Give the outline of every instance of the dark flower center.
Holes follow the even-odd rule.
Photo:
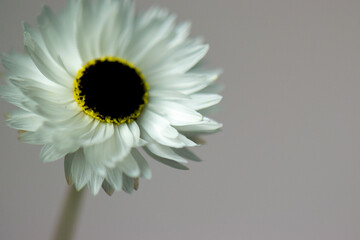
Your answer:
[[[108,57],[90,61],[79,71],[74,83],[74,96],[76,101],[85,113],[103,122],[120,124],[125,123],[129,123],[137,119],[148,100],[148,86],[140,70],[124,60],[112,57]]]

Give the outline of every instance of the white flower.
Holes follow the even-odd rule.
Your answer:
[[[202,115],[203,111],[219,103],[222,97],[208,90],[217,77],[216,72],[199,70],[195,65],[203,58],[208,50],[208,45],[202,44],[201,40],[188,39],[190,23],[175,24],[175,16],[162,9],[153,8],[142,14],[135,13],[132,1],[123,0],[105,0],[83,1],[69,0],[65,8],[56,17],[48,7],[44,7],[38,19],[38,30],[24,23],[24,43],[27,55],[12,53],[3,56],[2,63],[8,71],[7,84],[0,88],[1,97],[19,108],[7,115],[7,125],[21,131],[20,140],[26,143],[44,145],[41,152],[41,157],[44,162],[50,162],[65,157],[65,174],[68,182],[80,190],[87,184],[93,194],[97,194],[101,186],[110,194],[115,190],[131,191],[136,188],[138,177],[151,178],[151,174],[148,164],[137,148],[142,148],[156,160],[176,168],[184,169],[186,161],[199,159],[186,148],[198,145],[189,138],[202,133],[210,133],[219,129],[222,125]]]

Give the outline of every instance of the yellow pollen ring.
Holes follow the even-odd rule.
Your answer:
[[[104,57],[92,60],[87,63],[79,70],[75,79],[74,80],[74,88],[73,92],[74,98],[77,103],[86,114],[102,122],[109,123],[118,124],[130,123],[137,119],[145,106],[148,102],[148,95],[149,87],[142,72],[130,62],[120,58],[116,57]],[[144,94],[142,99],[144,103],[139,105],[138,109],[128,116],[121,118],[113,118],[110,116],[105,116],[95,111],[86,105],[85,100],[85,96],[81,94],[80,86],[81,80],[87,68],[94,65],[99,61],[102,62],[106,61],[111,62],[117,62],[134,69],[143,82],[144,90]]]

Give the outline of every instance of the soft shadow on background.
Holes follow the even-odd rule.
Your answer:
[[[191,20],[193,24],[192,36],[202,36],[211,46],[207,59],[208,67],[225,69],[219,80],[226,85],[221,112],[213,117],[225,124],[222,133],[205,137],[208,144],[195,150],[204,161],[200,163],[190,162],[190,171],[178,171],[150,160],[154,179],[141,181],[139,190],[133,194],[116,193],[110,198],[103,192],[94,198],[87,192],[75,239],[203,239],[306,240],[360,239],[360,107],[360,2],[356,0],[333,1],[329,0],[181,0],[137,0],[137,9],[145,9],[154,4],[167,8],[178,15],[180,20]],[[0,126],[0,239],[50,239],[67,189],[62,160],[44,165],[39,158],[40,147],[20,143],[17,139],[17,132],[6,127],[2,117]],[[65,0],[0,0],[0,53],[23,49],[21,20],[34,24],[44,3],[56,11],[65,4]],[[15,108],[1,100],[0,111],[1,115]]]

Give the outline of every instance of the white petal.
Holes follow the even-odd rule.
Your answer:
[[[161,40],[169,35],[174,27],[175,17],[174,15],[169,15],[161,9],[152,8],[146,13],[142,16],[137,19],[134,26],[134,33],[133,38],[137,41],[133,41],[124,54],[125,58],[137,65],[150,49]]]
[[[19,136],[19,140],[25,143],[33,144],[38,145],[42,145],[47,143],[51,141],[51,139],[49,135],[45,132],[40,129],[35,132],[25,132],[20,134]]]
[[[72,88],[73,78],[49,56],[45,49],[40,46],[38,42],[34,39],[34,35],[31,34],[30,27],[24,24],[24,42],[25,48],[31,57],[35,64],[44,76],[45,76],[50,80],[63,86],[68,88]]]
[[[91,117],[87,115],[80,111],[73,111],[76,113],[69,115],[69,117],[68,118],[64,118],[56,119],[54,121],[47,123],[47,126],[49,126],[49,128],[56,128],[56,127],[60,128],[64,131],[71,132],[79,128],[83,128],[91,124],[95,121],[94,118]]]
[[[95,36],[99,34],[96,30],[95,26],[95,21],[93,12],[90,1],[86,0],[80,2],[80,6],[79,11],[77,16],[76,27],[76,35],[77,47],[79,51],[83,64],[95,58],[100,57],[98,40]]]
[[[23,94],[18,88],[8,81],[7,80],[7,85],[0,85],[0,94],[1,98],[10,103],[22,109],[31,111],[31,110],[36,108],[37,104]]]
[[[179,134],[178,139],[180,141],[185,144],[184,145],[184,146],[189,147],[194,147],[199,145],[197,144],[188,138],[183,135],[184,134]]]
[[[117,166],[122,169],[122,170],[127,176],[132,177],[139,177],[141,172],[140,173],[140,169],[136,161],[132,156],[130,153],[123,161],[119,162]]]
[[[84,64],[90,60],[109,55],[115,55],[119,56],[125,50],[122,48],[127,48],[128,43],[130,40],[133,16],[133,4],[129,1],[123,1],[120,3],[116,1],[89,1],[85,0],[80,2],[80,7],[76,24],[76,35],[77,45]]]
[[[183,126],[177,126],[177,128],[179,131],[197,133],[210,133],[219,130],[222,126],[222,124],[218,123],[215,121],[205,117],[204,118],[200,123]]]
[[[190,41],[190,40],[179,46],[174,50],[168,53],[170,55],[163,59],[163,62],[159,63],[157,67],[155,67],[147,72],[146,71],[146,76],[150,76],[151,78],[155,78],[159,76],[179,74],[180,73],[184,73],[191,69],[194,65],[198,63],[206,54],[210,46],[200,44],[200,42],[196,40]]]
[[[176,147],[183,147],[184,145],[183,143],[177,140],[177,138],[179,135],[178,131],[170,125],[170,124],[166,119],[151,111],[148,109],[143,112],[138,120],[140,127],[153,139],[159,143],[167,146]],[[147,140],[144,134],[143,139]]]
[[[111,168],[115,167],[115,162],[120,162],[125,160],[124,158],[129,154],[131,149],[133,146],[133,137],[131,133],[126,124],[125,124],[115,127],[115,131],[112,137],[111,137],[106,141],[102,143],[84,147],[84,152],[86,159],[88,159],[89,163],[94,166],[95,169],[101,166],[105,166]]]
[[[92,174],[91,168],[88,165],[85,159],[82,148],[80,149],[74,153],[69,154],[65,156],[65,161],[71,161],[71,172],[72,180],[74,183],[76,189],[79,190],[83,188],[89,181]]]
[[[156,89],[156,86],[155,89],[151,89],[149,92],[149,102],[151,102],[153,98],[154,99],[157,100],[155,99],[178,100],[188,100],[189,98],[190,97],[178,91],[174,90],[168,90]]]
[[[180,24],[174,28],[172,30],[166,37],[164,34],[164,38],[158,42],[150,49],[148,51],[146,55],[145,54],[139,63],[138,61],[138,66],[143,70],[145,74],[155,67],[162,63],[169,55],[168,53],[172,51],[178,45],[183,43],[186,38],[189,34],[191,24],[188,22]]]
[[[169,147],[164,146],[159,144],[153,143],[152,144],[148,144],[146,147],[149,151],[158,156],[164,158],[176,161],[177,162],[183,163],[187,163],[188,161],[176,153]]]
[[[216,94],[224,90],[224,85],[220,83],[215,82],[211,84],[205,88],[198,92],[201,93],[212,94]]]
[[[111,1],[110,3],[115,6],[110,6],[111,11],[107,14],[108,18],[102,27],[101,33],[99,34],[100,38],[100,50],[103,56],[109,56],[113,55],[122,56],[129,43],[131,39],[131,35],[133,26],[134,11],[133,2],[125,0],[127,1]]]
[[[143,141],[140,137],[140,129],[137,123],[136,122],[136,121],[131,122],[133,123],[128,124],[129,129],[131,132],[133,136],[134,142],[134,147],[141,146],[145,144],[144,139]]]
[[[124,154],[128,155],[128,154],[130,150],[134,145],[135,140],[134,137],[133,133],[130,129],[128,125],[129,124],[122,124],[117,128],[118,132],[118,137],[119,137],[121,142],[124,147]]]
[[[71,146],[61,146],[53,144],[45,144],[42,149],[40,155],[41,158],[43,162],[52,162],[64,157],[64,156],[70,152],[73,152],[77,150],[79,148],[73,145]]]
[[[7,115],[6,123],[8,126],[19,130],[30,131],[32,132],[37,130],[43,123],[43,119],[40,117],[36,115],[26,111],[19,109],[14,111]]]
[[[101,187],[104,180],[104,178],[98,175],[94,174],[91,175],[93,176],[91,176],[88,184],[90,191],[93,195],[97,195]]]
[[[118,191],[121,190],[123,185],[122,180],[123,179],[122,174],[123,176],[121,168],[116,167],[112,169],[108,169],[106,179],[113,188]]]
[[[201,121],[203,117],[203,116],[194,110],[181,104],[175,103],[176,102],[152,100],[148,105],[149,109],[159,114],[160,114],[169,121],[171,125],[176,126],[187,125],[197,123]]]
[[[150,76],[146,79],[149,83],[151,89],[155,88],[157,90],[170,90],[179,92],[183,94],[191,94],[203,89],[213,82],[214,82],[218,75],[201,74],[193,73],[186,73],[184,74],[167,75],[161,76],[156,76],[156,78]]]
[[[43,7],[42,13],[38,18],[38,25],[45,43],[49,52],[52,57],[59,65],[63,65],[67,71],[71,74],[72,77],[75,77],[77,72],[82,66],[82,62],[75,43],[75,31],[73,22],[76,14],[78,5],[78,1],[69,1],[67,6],[58,19],[47,6]]]
[[[40,130],[45,134],[48,136],[49,141],[55,144],[57,148],[62,149],[64,149],[60,151],[64,151],[71,152],[80,147],[83,146],[81,137],[83,137],[84,133],[88,131],[88,129],[91,129],[91,124],[88,124],[88,125],[84,123],[84,127],[80,129],[76,128],[66,128],[66,125],[57,124],[52,122],[44,122]]]
[[[24,95],[35,101],[37,100],[44,101],[50,101],[54,103],[62,104],[66,104],[74,101],[73,92],[65,88],[58,85],[54,85],[50,84],[37,82],[30,79],[24,79],[16,77],[10,77],[8,80],[20,89]]]
[[[10,53],[2,56],[2,62],[5,68],[11,73],[9,77],[11,81],[16,80],[20,83],[16,85],[24,90],[27,86],[31,86],[46,89],[50,89],[53,91],[59,91],[62,87],[58,83],[51,81],[42,74],[32,60],[30,56],[21,54],[14,53]]]
[[[64,144],[69,143],[74,144],[85,147],[104,142],[114,135],[114,125],[102,123],[83,113],[82,111],[77,114],[70,118],[63,121],[58,121],[48,122],[44,124],[48,130],[52,132],[54,141],[59,144]]]
[[[65,104],[59,104],[48,101],[35,97],[31,98],[37,103],[37,107],[31,110],[35,113],[39,115],[44,118],[54,122],[58,122],[65,121],[65,120],[73,118],[75,116],[80,113],[78,105],[74,102],[72,102]],[[24,103],[25,106],[28,106],[27,103]]]
[[[54,144],[45,144],[41,150],[40,155],[40,156],[43,162],[50,162],[55,161],[65,156],[68,153],[64,153],[64,154],[58,152]]]
[[[96,144],[102,143],[114,135],[114,126],[111,124],[105,124],[94,120],[92,124],[91,129],[85,130],[82,135],[79,135],[79,142],[84,146],[90,146]]]
[[[190,96],[191,100],[185,101],[187,100],[180,102],[191,108],[195,110],[199,110],[207,108],[217,104],[222,100],[222,96],[221,96],[217,94],[210,94],[198,93]]]
[[[27,55],[14,52],[10,52],[12,53],[2,55],[1,58],[3,66],[14,76],[19,76],[26,77],[30,79],[38,80],[40,81],[46,79],[38,69],[30,57],[30,56]],[[49,80],[44,80],[47,81]]]
[[[131,153],[133,157],[136,161],[140,169],[141,173],[140,177],[142,177],[146,179],[151,179],[152,176],[150,168],[146,160],[145,159],[138,150],[134,149],[131,152]]]

